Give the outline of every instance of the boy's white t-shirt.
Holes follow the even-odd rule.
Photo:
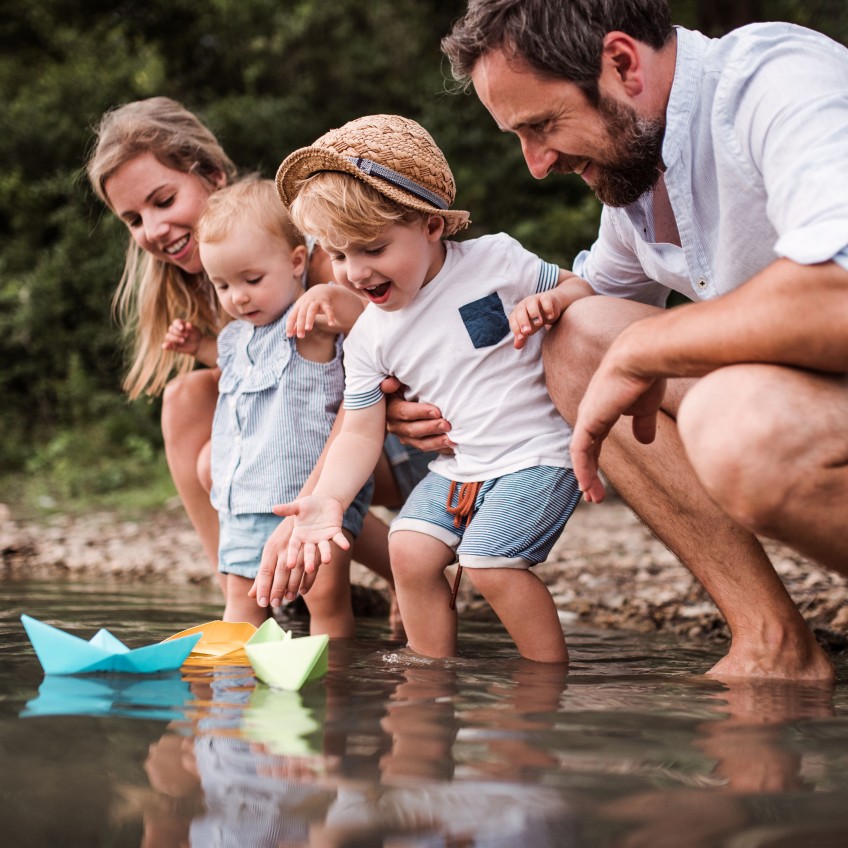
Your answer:
[[[405,398],[436,405],[452,426],[449,436],[456,444],[454,456],[440,456],[429,465],[433,471],[460,482],[487,480],[533,466],[571,467],[569,452],[571,429],[556,411],[546,389],[541,354],[542,331],[530,337],[523,350],[515,350],[507,316],[528,295],[555,287],[559,269],[534,255],[504,233],[461,242],[445,241],[446,257],[442,269],[405,308],[390,312],[369,303],[344,343],[345,405],[347,409],[365,408],[383,399],[378,386],[386,376],[396,376],[407,388]]]

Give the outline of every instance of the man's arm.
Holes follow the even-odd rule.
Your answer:
[[[653,440],[666,377],[698,377],[724,366],[739,363],[769,363],[834,373],[848,372],[848,271],[834,262],[805,266],[780,258],[735,291],[714,300],[680,307],[631,324],[612,344],[591,381],[580,404],[571,447],[575,473],[588,501],[601,501],[604,490],[597,475],[598,459],[602,442],[621,415],[633,416],[633,435],[644,444]]]

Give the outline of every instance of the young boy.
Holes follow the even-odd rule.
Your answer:
[[[454,456],[438,456],[391,526],[390,555],[398,599],[411,650],[438,658],[456,654],[457,622],[451,590],[443,570],[456,559],[497,614],[525,658],[546,662],[567,662],[568,655],[555,605],[546,586],[529,568],[545,560],[580,497],[569,459],[570,427],[560,418],[546,392],[538,330],[555,322],[572,301],[593,294],[586,282],[537,258],[504,234],[462,242],[442,240],[468,225],[468,212],[449,209],[456,193],[450,168],[432,138],[415,122],[398,116],[378,115],[354,120],[286,158],[277,172],[277,189],[300,230],[316,235],[330,256],[337,281],[370,301],[344,345],[346,378],[343,427],[329,450],[313,494],[285,506],[284,513],[296,516],[286,567],[295,568],[301,553],[305,566],[302,590],[307,592],[319,566],[330,561],[335,547],[348,545],[340,527],[343,512],[369,474],[380,451],[385,423],[385,401],[379,383],[390,374],[407,386],[406,398],[436,403],[453,426]]]
[[[164,341],[168,349],[192,355],[209,366],[219,364],[221,374],[212,434],[212,500],[220,519],[219,568],[226,576],[225,620],[260,624],[271,613],[247,595],[259,568],[265,542],[283,519],[272,513],[273,505],[299,495],[322,451],[340,406],[344,379],[341,358],[341,333],[348,331],[363,310],[361,301],[339,286],[316,286],[311,303],[322,304],[321,312],[333,320],[313,319],[318,307],[297,299],[303,294],[307,247],[278,199],[273,181],[248,179],[212,193],[195,230],[202,262],[222,307],[233,319],[214,340],[183,320],[173,322]],[[354,629],[349,580],[350,556],[338,549],[327,563],[329,568],[307,600],[311,632],[350,638]],[[342,536],[347,542],[359,534],[370,500],[370,486],[365,479],[351,500],[342,522]]]

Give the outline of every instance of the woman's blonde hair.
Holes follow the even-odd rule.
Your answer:
[[[391,200],[367,184],[345,173],[321,171],[300,182],[297,194],[289,209],[293,222],[301,231],[316,236],[323,246],[343,250],[352,243],[367,242],[378,238],[386,228],[396,224],[409,224],[425,220],[429,217],[427,213],[405,207]]]
[[[172,320],[177,316],[190,321],[205,332],[217,333],[221,322],[214,293],[203,274],[192,275],[145,252],[130,238],[125,265],[113,302],[113,312],[131,342],[132,362],[123,384],[131,399],[144,392],[152,396],[161,393],[173,372],[184,373],[194,367],[192,358],[161,349],[161,341]],[[86,172],[93,191],[114,212],[105,189],[106,182],[124,164],[146,153],[152,153],[159,162],[172,169],[199,177],[214,191],[222,181],[229,182],[236,177],[236,168],[207,127],[191,112],[177,102],[165,97],[156,97],[130,103],[107,112],[94,130],[95,140],[86,164]]]
[[[305,238],[295,226],[287,210],[278,195],[275,184],[272,180],[250,176],[223,188],[211,196],[195,228],[195,237],[199,243],[214,243],[222,241],[232,232],[234,225],[241,221],[247,220],[287,243],[292,248],[305,245]]]

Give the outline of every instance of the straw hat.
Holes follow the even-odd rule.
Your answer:
[[[446,159],[428,132],[415,121],[396,115],[371,115],[354,120],[323,135],[310,146],[295,151],[282,162],[276,174],[277,189],[283,201],[288,207],[298,194],[301,181],[321,171],[344,172],[370,185],[385,196],[404,207],[442,216],[445,220],[445,236],[451,236],[469,224],[469,214],[464,211],[448,209],[455,197],[455,183]]]

